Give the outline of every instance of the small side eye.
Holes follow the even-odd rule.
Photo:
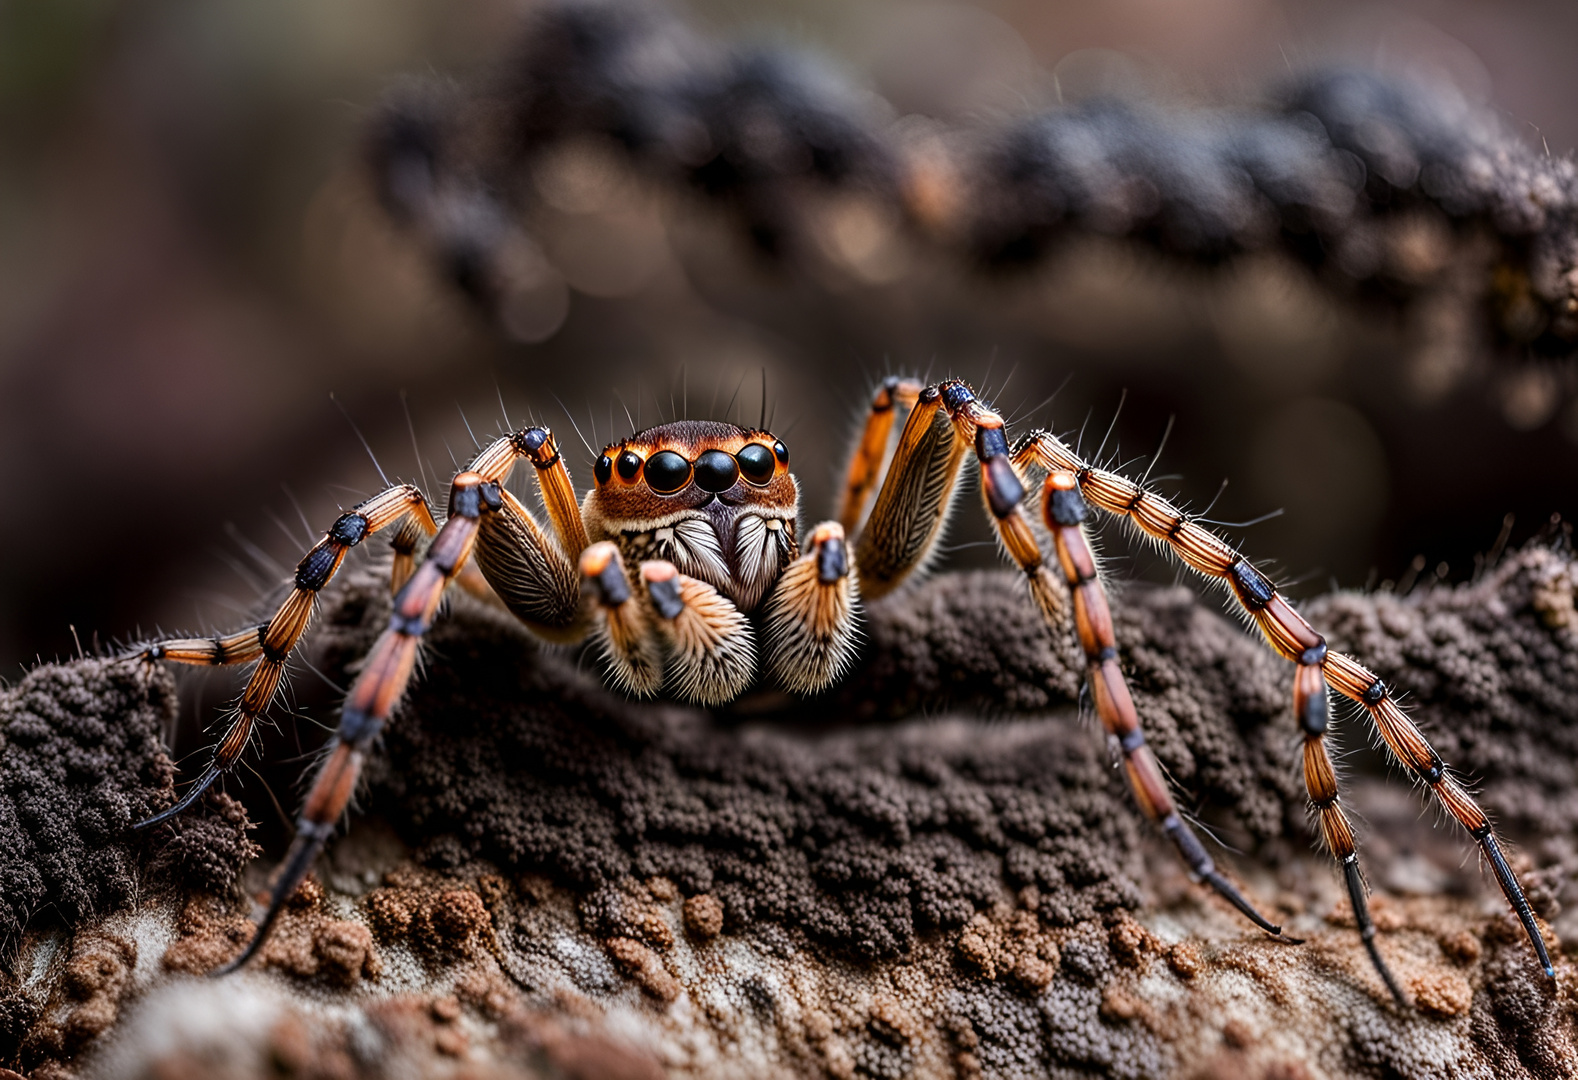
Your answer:
[[[645,478],[648,485],[655,493],[666,494],[678,491],[689,481],[691,473],[691,464],[680,455],[672,451],[661,451],[648,459],[645,465]]]
[[[619,455],[616,465],[617,470],[621,478],[626,481],[633,481],[640,471],[643,463],[641,458],[633,452],[626,450]]]
[[[774,454],[765,446],[758,443],[751,443],[742,448],[736,455],[741,472],[749,482],[758,485],[765,485],[772,479],[775,467]]]
[[[779,463],[786,467],[789,465],[789,453],[787,447],[780,441],[775,441],[773,451]]]
[[[611,458],[605,453],[598,458],[594,468],[595,481],[600,485],[606,484],[611,479],[613,464]]]

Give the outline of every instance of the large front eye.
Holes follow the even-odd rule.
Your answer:
[[[740,470],[749,482],[758,485],[764,485],[772,479],[775,467],[774,453],[765,446],[758,443],[751,443],[742,448],[736,455]]]
[[[616,465],[620,477],[627,482],[634,480],[641,468],[643,463],[640,456],[626,449],[619,455]]]
[[[713,493],[726,491],[734,485],[739,475],[739,470],[735,458],[720,450],[713,449],[706,451],[699,456],[695,464],[695,476],[697,484],[704,490]]]
[[[691,472],[690,462],[674,451],[662,451],[648,458],[645,465],[645,478],[648,485],[654,492],[665,494],[677,491],[689,481]]]

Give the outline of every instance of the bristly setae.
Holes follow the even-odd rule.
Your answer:
[[[293,590],[270,620],[230,635],[160,641],[136,652],[139,661],[256,665],[206,772],[177,804],[141,824],[151,826],[188,807],[212,781],[235,766],[307,626],[317,597],[354,546],[376,531],[391,530],[393,611],[345,700],[337,734],[317,774],[256,935],[225,972],[243,965],[257,952],[349,804],[367,754],[408,687],[421,642],[450,583],[502,604],[545,641],[597,641],[611,682],[633,695],[668,694],[703,705],[725,705],[759,681],[812,695],[837,681],[855,655],[860,603],[877,602],[925,567],[935,553],[966,457],[974,454],[984,508],[1051,633],[1067,633],[1068,611],[1087,662],[1090,701],[1123,762],[1136,801],[1174,845],[1190,872],[1268,933],[1289,941],[1221,871],[1179,811],[1144,734],[1121,666],[1111,613],[1084,524],[1092,507],[1124,519],[1201,575],[1224,584],[1276,653],[1294,664],[1293,718],[1302,734],[1305,785],[1326,846],[1339,863],[1362,939],[1381,979],[1401,1003],[1405,997],[1378,950],[1356,843],[1326,746],[1330,688],[1361,706],[1394,756],[1417,776],[1478,844],[1549,977],[1555,977],[1542,932],[1485,814],[1398,705],[1390,687],[1353,659],[1332,650],[1255,566],[1220,538],[1141,484],[1089,464],[1048,431],[1032,432],[1010,449],[1003,419],[958,379],[929,386],[890,377],[878,389],[847,471],[838,519],[819,523],[801,543],[798,491],[784,443],[769,432],[709,421],[681,420],[645,430],[606,447],[595,463],[593,486],[579,502],[552,433],[534,425],[494,441],[454,478],[442,527],[415,486],[398,484],[342,515],[298,565]],[[548,520],[546,528],[504,485],[521,461],[532,464]]]

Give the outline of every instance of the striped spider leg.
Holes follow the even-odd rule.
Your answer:
[[[1087,501],[1106,512],[1120,517],[1168,549],[1187,566],[1209,579],[1223,582],[1275,652],[1296,665],[1292,691],[1293,712],[1303,734],[1303,774],[1311,809],[1318,816],[1323,842],[1340,864],[1360,935],[1378,973],[1399,1003],[1406,999],[1378,951],[1351,824],[1340,804],[1336,774],[1324,744],[1329,722],[1328,685],[1363,707],[1393,756],[1416,774],[1475,840],[1527,934],[1547,978],[1555,978],[1546,944],[1523,890],[1507,862],[1490,821],[1394,699],[1385,682],[1354,660],[1333,650],[1245,557],[1159,496],[1124,477],[1086,464],[1054,435],[1035,431],[1011,455],[1017,468],[1045,470],[1043,512],[1058,544],[1059,558],[1069,579],[1095,580],[1077,551],[1083,544],[1078,532]]]
[[[319,542],[299,562],[289,594],[270,620],[237,632],[203,638],[172,639],[152,644],[137,652],[136,659],[208,666],[226,666],[256,662],[248,681],[233,708],[224,734],[214,748],[208,769],[173,806],[135,825],[136,830],[153,826],[186,810],[220,777],[235,767],[250,739],[256,722],[271,703],[284,675],[287,660],[307,630],[318,595],[336,573],[349,550],[373,534],[398,525],[392,543],[395,553],[391,571],[391,591],[398,592],[413,572],[414,552],[420,537],[432,535],[438,530],[422,492],[410,485],[397,485],[363,502],[338,518]]]
[[[863,598],[874,599],[891,592],[932,557],[946,520],[964,456],[974,449],[985,507],[995,525],[1002,548],[1026,576],[1032,598],[1054,632],[1064,625],[1065,588],[1072,593],[1077,629],[1089,663],[1089,680],[1097,713],[1106,730],[1117,739],[1136,800],[1172,842],[1194,878],[1203,881],[1263,930],[1281,938],[1281,928],[1267,920],[1219,869],[1173,803],[1156,759],[1146,744],[1118,659],[1111,618],[1089,549],[1075,520],[1072,527],[1050,522],[1065,582],[1059,582],[1048,566],[1036,536],[1022,512],[1025,490],[1018,466],[1010,453],[1002,420],[961,381],[951,380],[927,387],[891,379],[879,389],[849,471],[842,514],[845,525],[860,519],[874,457],[885,445],[896,405],[913,403],[870,514],[855,544]]]
[[[294,840],[276,876],[257,931],[244,951],[217,974],[243,967],[263,946],[288,899],[310,871],[354,794],[366,756],[401,700],[417,664],[421,640],[435,618],[449,583],[467,586],[473,557],[489,593],[544,641],[572,643],[591,637],[601,645],[613,683],[640,697],[665,689],[702,705],[731,701],[755,680],[759,666],[795,693],[812,693],[834,682],[853,656],[856,588],[841,525],[829,521],[816,527],[804,552],[797,543],[798,497],[785,446],[768,433],[708,422],[678,421],[633,436],[606,449],[594,469],[596,483],[580,503],[550,431],[534,426],[500,439],[482,451],[452,482],[446,519],[439,528],[416,488],[396,487],[346,513],[301,562],[291,595],[270,623],[225,637],[163,641],[137,654],[146,659],[215,664],[258,661],[236,719],[215,753],[215,764],[176,806],[141,825],[151,825],[181,811],[238,759],[251,727],[277,688],[288,655],[304,634],[316,596],[360,539],[396,524],[393,610],[344,702],[338,728],[304,801]],[[503,485],[523,458],[534,466],[548,529]],[[432,537],[422,562],[414,564],[415,544],[423,533]]]

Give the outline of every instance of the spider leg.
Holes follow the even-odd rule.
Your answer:
[[[1555,975],[1543,936],[1519,882],[1509,866],[1488,817],[1446,767],[1424,736],[1397,706],[1384,682],[1352,658],[1328,649],[1325,640],[1277,592],[1269,580],[1230,545],[1184,515],[1164,499],[1122,476],[1087,465],[1051,433],[1035,432],[1013,452],[1016,465],[1072,474],[1084,496],[1104,511],[1125,518],[1149,536],[1165,544],[1184,563],[1204,576],[1224,582],[1275,652],[1300,666],[1295,685],[1295,703],[1312,701],[1314,678],[1302,671],[1309,666],[1319,670],[1323,683],[1362,705],[1395,758],[1413,771],[1478,844],[1510,906],[1520,921],[1548,979]],[[1358,918],[1362,882],[1355,855],[1351,863],[1340,845],[1331,845],[1341,861]],[[1306,770],[1308,779],[1312,719],[1299,714],[1306,736]],[[1312,798],[1324,796],[1324,783],[1311,786]],[[1326,837],[1351,837],[1351,829],[1341,828]],[[1376,963],[1383,978],[1393,985],[1383,965]],[[1322,812],[1323,832],[1329,825]]]
[[[1303,776],[1310,807],[1318,815],[1323,839],[1329,851],[1340,863],[1361,939],[1377,972],[1396,1001],[1403,1006],[1408,1004],[1406,997],[1384,961],[1375,942],[1376,930],[1368,909],[1366,883],[1360,867],[1352,826],[1340,804],[1336,773],[1325,747],[1325,736],[1329,723],[1329,704],[1326,684],[1317,658],[1318,650],[1305,662],[1302,658],[1296,669],[1293,694],[1294,712],[1303,733]]]
[[[1110,613],[1095,568],[1095,561],[1079,525],[1084,513],[1082,500],[1078,501],[1079,516],[1066,523],[1054,516],[1050,489],[1042,496],[1043,508],[1069,591],[1073,594],[1076,624],[1089,664],[1089,683],[1097,713],[1107,731],[1119,740],[1130,783],[1143,810],[1160,825],[1194,875],[1211,886],[1263,930],[1280,937],[1282,930],[1264,917],[1215,866],[1214,861],[1174,807],[1158,765],[1144,738],[1133,703],[1119,666]],[[962,444],[973,438],[984,501],[995,523],[1001,544],[1027,576],[1031,594],[1050,626],[1058,626],[1062,612],[1062,594],[1052,580],[1036,538],[1021,510],[1025,489],[1009,453],[1002,419],[960,381],[942,383],[938,393]]]
[[[679,573],[673,564],[659,559],[641,563],[640,576],[656,616],[656,629],[668,648],[668,684],[678,696],[703,705],[720,705],[733,700],[751,683],[756,671],[754,636],[749,619],[711,584]]]
[[[893,426],[898,410],[913,408],[922,387],[919,383],[891,376],[885,379],[874,394],[863,432],[847,470],[838,518],[846,534],[854,535],[862,517],[866,503],[880,478],[882,466],[887,456]]]
[[[650,608],[636,597],[616,545],[607,540],[588,546],[581,556],[579,566],[583,589],[610,677],[617,686],[634,695],[648,697],[656,694],[663,682],[663,659],[659,648]]]
[[[862,594],[868,600],[876,600],[899,586],[910,574],[923,566],[934,552],[951,504],[962,459],[969,441],[960,438],[943,406],[943,392],[936,386],[928,386],[917,395],[870,514],[855,544]]]
[[[224,735],[216,745],[208,768],[176,804],[132,827],[140,830],[174,817],[193,804],[215,780],[235,766],[250,739],[256,719],[265,711],[281,682],[287,660],[308,627],[317,595],[335,575],[349,550],[370,535],[398,524],[393,543],[396,555],[391,573],[391,586],[397,589],[411,573],[412,553],[420,536],[438,531],[424,498],[415,486],[399,484],[363,502],[341,516],[298,564],[291,592],[270,620],[252,628],[210,638],[173,639],[149,645],[136,655],[147,662],[165,660],[194,665],[219,666],[257,662],[234,708]]]
[[[857,639],[856,621],[857,581],[850,560],[843,527],[835,522],[824,522],[812,532],[809,550],[784,569],[762,613],[767,668],[780,685],[796,693],[811,695],[836,682],[853,658]]]
[[[395,599],[389,625],[373,647],[345,702],[336,736],[306,798],[295,837],[271,889],[269,903],[253,937],[241,954],[214,974],[222,975],[241,968],[261,949],[289,898],[307,875],[353,795],[366,754],[400,700],[415,667],[421,637],[431,625],[447,585],[465,564],[476,542],[481,518],[502,505],[498,478],[468,471],[459,474],[452,483],[448,518],[428,549],[427,555]]]

